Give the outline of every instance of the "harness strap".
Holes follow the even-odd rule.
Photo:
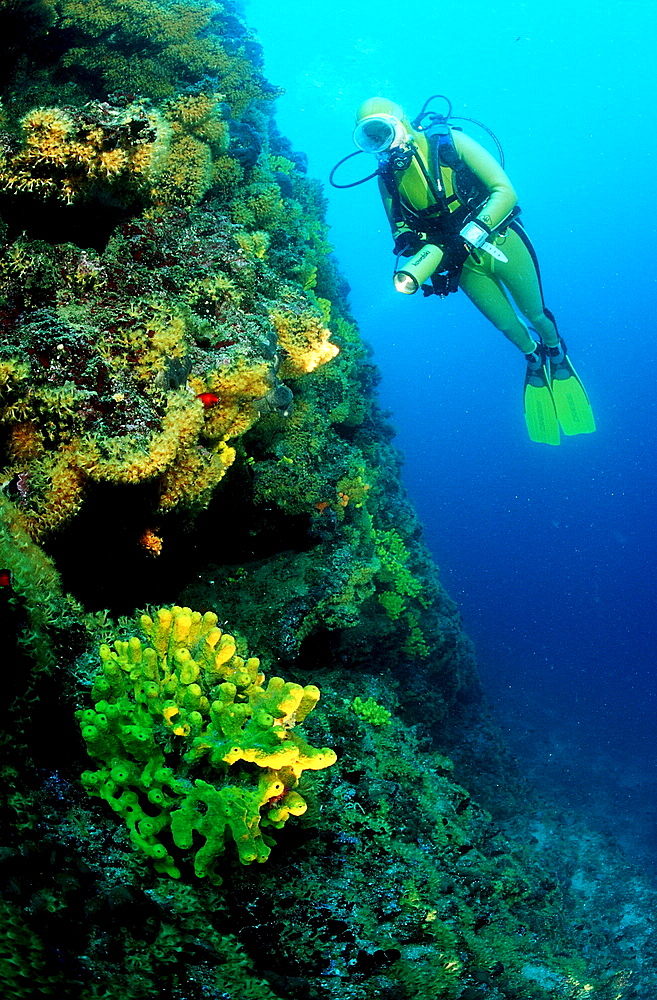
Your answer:
[[[434,201],[434,205],[425,211],[431,210],[432,215],[448,213],[447,199],[440,169],[439,161],[434,160],[436,181],[431,177],[417,148],[413,145],[413,155],[419,167],[429,191]],[[431,145],[429,148],[431,153]]]

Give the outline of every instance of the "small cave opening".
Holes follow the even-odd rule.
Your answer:
[[[304,638],[298,652],[292,659],[295,669],[303,671],[304,669],[316,673],[322,670],[330,670],[335,668],[336,662],[343,660],[342,650],[343,642],[343,629],[331,631],[321,628],[314,631]]]
[[[104,250],[118,224],[131,218],[139,211],[140,206],[136,204],[126,208],[94,199],[69,205],[53,198],[45,199],[34,197],[27,193],[21,194],[0,194],[0,217],[7,226],[7,239],[13,241],[22,236],[30,240],[41,241],[54,245],[70,243],[82,249],[93,249],[100,253]]]
[[[114,615],[129,614],[147,605],[174,603],[189,584],[214,566],[248,565],[287,551],[308,551],[315,542],[310,535],[308,518],[287,516],[276,505],[264,506],[255,504],[237,473],[227,485],[218,489],[209,506],[194,518],[187,512],[157,513],[157,483],[134,485],[112,484],[90,485],[83,507],[75,517],[44,543],[44,549],[55,562],[65,588],[89,611],[106,609]],[[158,555],[144,541],[149,531],[163,542]]]

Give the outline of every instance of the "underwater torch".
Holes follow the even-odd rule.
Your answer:
[[[439,266],[443,257],[443,250],[438,246],[431,244],[425,244],[420,250],[405,262],[404,266],[395,272],[393,279],[396,290],[405,294],[414,294]]]

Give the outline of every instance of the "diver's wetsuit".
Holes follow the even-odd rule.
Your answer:
[[[544,304],[536,256],[524,230],[517,220],[513,220],[500,234],[490,238],[509,260],[505,264],[480,249],[468,257],[461,273],[460,286],[485,317],[525,354],[534,349],[535,341],[511,304],[507,291],[519,310],[548,347],[557,345],[559,341],[555,320]],[[490,154],[470,137],[459,131],[452,131],[452,138],[457,154],[489,191],[489,197],[475,215],[494,230],[509,216],[517,202],[517,196],[504,170]],[[395,173],[395,179],[402,204],[413,212],[427,209],[435,202],[418,165],[414,159],[407,169]],[[441,164],[440,177],[451,212],[464,204],[459,200],[454,181],[454,170]],[[435,180],[436,174],[425,135],[412,130],[412,135],[429,176]],[[392,197],[384,182],[380,181],[380,192],[395,237],[403,227],[395,216]],[[440,245],[440,239],[432,236],[432,241]]]

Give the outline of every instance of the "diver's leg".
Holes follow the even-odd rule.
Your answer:
[[[519,223],[515,222],[509,228],[507,238],[499,244],[508,258],[508,264],[495,264],[495,273],[504,283],[519,309],[541,336],[545,347],[538,347],[536,354],[545,353],[548,358],[539,358],[534,367],[529,355],[525,394],[525,407],[528,429],[533,440],[557,443],[558,433],[552,439],[549,425],[553,410],[563,431],[567,436],[595,432],[595,420],[586,391],[566,353],[566,348],[558,333],[554,319],[546,308],[543,300],[538,263],[530,242]],[[551,392],[553,405],[545,407],[541,404],[547,400],[546,389]],[[534,376],[533,367],[540,369]],[[544,419],[549,410],[549,421]],[[547,388],[544,384],[547,374]]]
[[[527,360],[524,393],[525,418],[529,435],[532,440],[554,445],[559,443],[559,431],[558,422],[546,369],[545,347],[538,345],[523,322],[517,315],[503,288],[489,271],[484,270],[485,265],[464,267],[461,279],[461,287],[481,312],[523,352]]]
[[[520,225],[516,221],[508,228],[506,237],[495,242],[508,258],[508,263],[495,263],[495,276],[502,281],[510,293],[518,308],[537,332],[548,348],[559,345],[559,336],[554,318],[544,304],[538,261],[530,240]]]
[[[515,311],[504,290],[494,276],[481,270],[465,266],[462,272],[460,286],[468,297],[486,318],[526,355],[535,348],[535,340]]]

